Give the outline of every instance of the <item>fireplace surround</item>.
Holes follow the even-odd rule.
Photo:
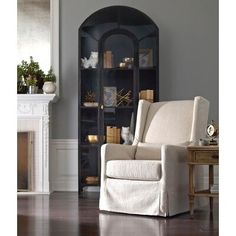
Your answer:
[[[34,132],[33,164],[32,173],[32,189],[28,192],[30,193],[50,194],[50,180],[49,171],[50,163],[49,150],[50,128],[51,103],[57,101],[57,96],[54,94],[18,94],[17,97],[17,132]]]

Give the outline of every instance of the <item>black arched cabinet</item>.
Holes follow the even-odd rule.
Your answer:
[[[107,142],[107,135],[106,131],[108,126],[120,128],[130,126],[131,122],[135,128],[135,120],[140,90],[154,90],[154,101],[159,101],[159,32],[158,28],[152,20],[145,14],[133,8],[122,6],[111,6],[100,10],[89,16],[79,28],[79,39],[78,74],[79,78],[78,89],[78,116],[78,143],[79,157],[78,161],[79,169],[79,193],[84,187],[91,186],[99,186],[100,174],[100,151],[101,145]],[[93,142],[89,139],[91,135],[96,135],[97,140]],[[118,144],[123,142],[118,136]],[[122,97],[127,98],[122,100]]]

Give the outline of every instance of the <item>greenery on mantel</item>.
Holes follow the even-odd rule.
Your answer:
[[[56,82],[56,77],[54,73],[53,74],[53,70],[52,67],[51,67],[47,74],[46,74],[44,78],[44,82]]]
[[[17,64],[17,93],[26,93],[29,86],[37,86],[39,90],[42,90],[43,85],[45,81],[50,81],[54,82],[56,81],[56,77],[51,67],[47,74],[46,75],[40,67],[38,62],[34,61],[33,57],[31,55],[29,64],[26,60],[22,60],[21,64]]]

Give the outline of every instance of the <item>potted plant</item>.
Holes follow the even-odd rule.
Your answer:
[[[44,81],[43,89],[44,93],[48,94],[55,93],[56,89],[56,84],[55,86],[56,78],[56,77],[54,73],[53,72],[52,66],[46,75],[45,74]]]
[[[28,93],[27,92],[27,86],[25,80],[25,73],[24,66],[23,66],[25,63],[25,61],[22,61],[22,65],[17,65],[17,93],[22,94]]]
[[[20,92],[20,90],[23,85],[28,87],[28,93],[37,93],[37,88],[42,89],[43,81],[43,80],[45,76],[44,72],[40,69],[39,64],[37,61],[36,63],[31,55],[29,64],[28,62],[23,60],[20,65],[17,66],[17,70],[18,86],[18,92]]]

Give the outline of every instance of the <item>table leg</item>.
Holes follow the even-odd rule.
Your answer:
[[[189,196],[189,203],[190,211],[190,215],[193,215],[194,211],[194,196]]]
[[[214,169],[213,165],[209,165],[209,189],[210,191],[210,187],[214,184]],[[211,213],[213,209],[213,198],[211,197],[209,198],[210,208]]]
[[[189,201],[190,215],[193,215],[194,209],[194,167],[193,165],[189,165]]]

